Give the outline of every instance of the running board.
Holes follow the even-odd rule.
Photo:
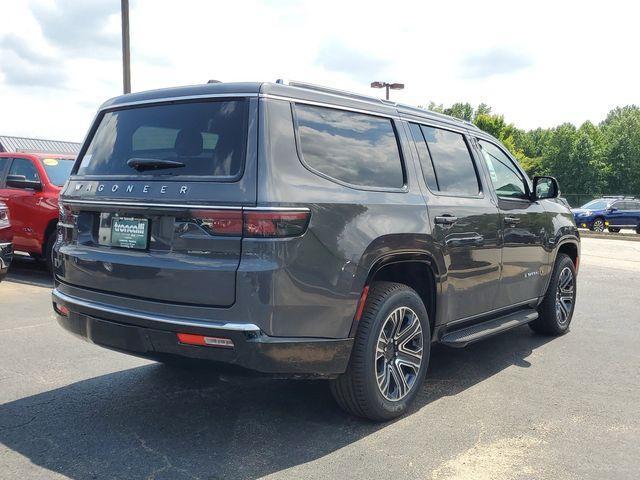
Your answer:
[[[456,330],[449,331],[442,336],[439,342],[450,347],[462,348],[473,342],[483,339],[530,322],[538,318],[538,312],[534,309],[524,309],[516,312]]]

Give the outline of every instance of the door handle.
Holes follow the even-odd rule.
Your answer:
[[[458,219],[457,217],[449,215],[444,215],[442,216],[436,216],[434,220],[435,224],[446,225],[453,225]]]
[[[504,218],[504,222],[508,224],[515,225],[519,224],[521,220],[519,218],[507,216],[505,217]]]

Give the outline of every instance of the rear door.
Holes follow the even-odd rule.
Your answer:
[[[433,235],[444,256],[447,267],[447,273],[445,285],[446,311],[444,317],[450,322],[486,313],[494,308],[500,277],[499,217],[498,210],[489,195],[485,194],[487,188],[482,182],[466,136],[463,132],[410,122],[410,129],[418,151],[418,155],[427,189],[425,193]]]
[[[538,298],[542,293],[547,272],[546,268],[549,262],[549,254],[545,247],[546,237],[552,233],[553,226],[548,224],[548,215],[540,202],[532,202],[529,195],[530,187],[526,178],[514,161],[500,146],[487,140],[477,139],[477,143],[498,200],[503,245],[501,285],[497,300],[497,308],[510,306]]]
[[[221,307],[228,307],[235,302],[235,278],[240,259],[242,231],[242,207],[254,206],[256,201],[256,172],[257,100],[239,97],[143,105],[104,112],[99,117],[88,145],[83,151],[62,196],[64,240],[59,249],[62,259],[56,269],[58,279],[69,284],[124,296],[182,304]]]

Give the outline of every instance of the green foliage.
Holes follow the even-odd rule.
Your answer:
[[[541,175],[551,175],[557,178],[564,194],[572,195],[577,194],[596,196],[608,193],[617,194],[640,195],[640,107],[633,105],[613,109],[599,126],[587,121],[578,128],[570,123],[565,123],[553,128],[542,128],[526,131],[506,122],[502,115],[492,113],[492,109],[484,103],[475,108],[469,103],[455,103],[448,108],[430,101],[428,109],[470,121],[502,142],[518,160],[530,176]]]

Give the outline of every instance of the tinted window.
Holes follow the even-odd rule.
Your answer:
[[[59,159],[45,158],[41,160],[50,182],[55,185],[60,186],[64,185],[69,176],[74,163],[74,159]]]
[[[420,126],[412,123],[410,127],[417,149],[419,158],[426,184],[433,191],[438,191],[439,189],[431,157],[428,150],[427,145],[422,132]]]
[[[296,115],[298,124],[301,150],[304,161],[312,168],[331,177],[354,185],[374,187],[398,188],[403,186],[404,179],[401,161],[395,133],[391,120],[385,118],[328,108],[304,105],[296,105]]]
[[[429,152],[432,158],[438,185],[440,191],[453,194],[474,195],[479,194],[479,184],[473,161],[465,140],[462,134],[423,125],[421,129],[428,146]]]
[[[0,183],[2,183],[3,179],[3,174],[9,159],[9,158],[4,157],[0,157]]]
[[[489,171],[490,177],[498,195],[502,197],[512,197],[521,198],[526,197],[526,188],[521,175],[517,168],[508,156],[497,147],[491,143],[479,140],[479,144],[485,161]]]
[[[140,107],[108,112],[104,114],[79,167],[78,175],[135,175],[140,173],[126,164],[130,158],[168,160],[185,164],[169,168],[149,169],[140,172],[146,175],[185,175],[233,177],[241,172],[244,154],[247,110],[245,100],[237,100],[182,103]]]
[[[31,160],[20,158],[15,158],[12,163],[8,175],[21,175],[25,177],[29,181],[40,181],[38,173],[36,168]]]

